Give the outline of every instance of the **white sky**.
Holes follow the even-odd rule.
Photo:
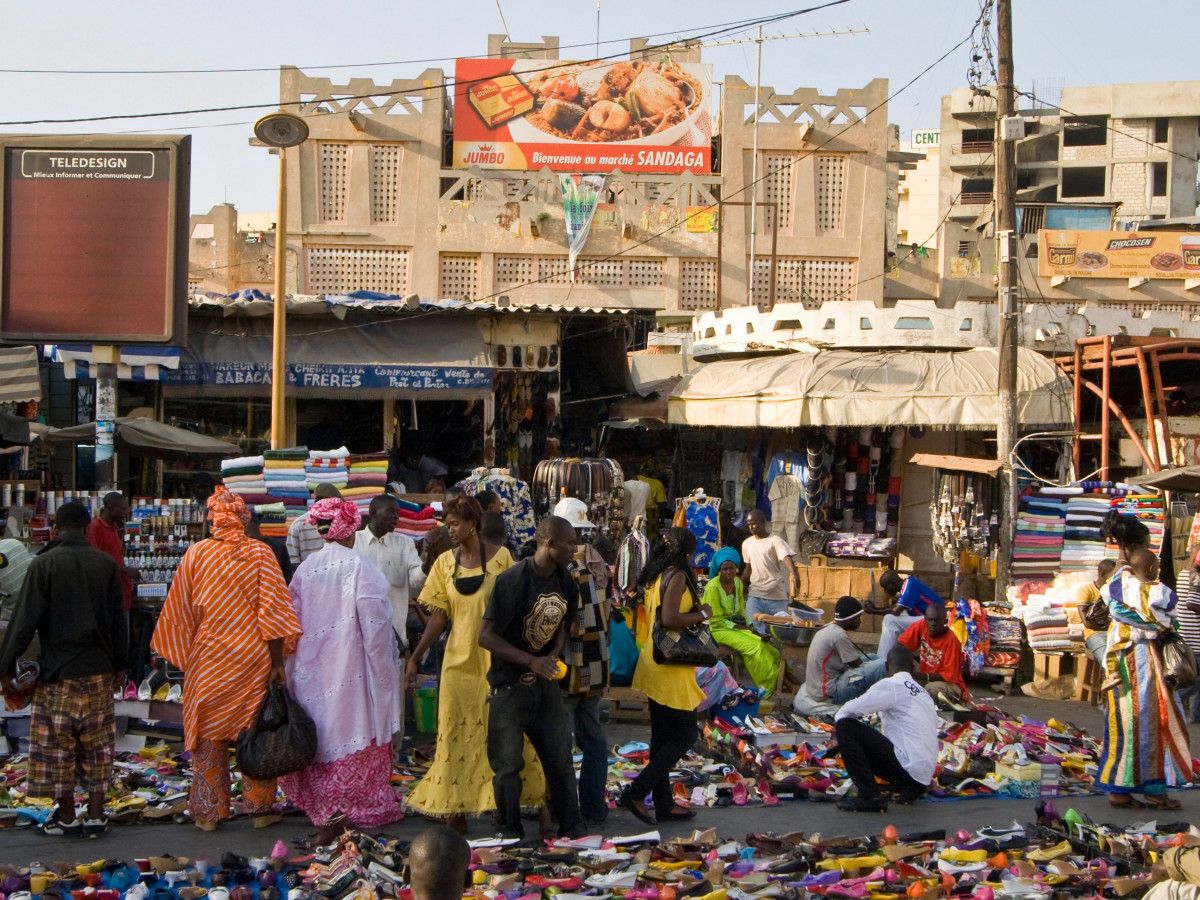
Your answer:
[[[240,3],[228,0],[103,3],[57,0],[52,3],[6,3],[0,34],[0,68],[105,69],[263,67],[291,64],[334,78],[372,77],[379,81],[416,75],[429,65],[452,72],[452,61],[324,71],[321,65],[484,55],[488,33],[508,30],[516,41],[558,34],[563,44],[591,42],[596,34],[594,2],[578,0],[556,3],[500,0],[509,29],[503,28],[495,0],[459,0],[454,4],[371,3],[360,0]],[[1195,0],[1013,0],[1017,83],[1072,85],[1200,78],[1195,62]],[[871,34],[770,42],[764,48],[763,82],[782,90],[808,85],[831,91],[886,77],[893,91],[965,36],[978,14],[978,0],[850,0],[842,5],[767,27],[770,34],[867,26]],[[0,121],[160,111],[278,101],[278,75],[272,72],[171,75],[51,75],[0,72]],[[250,125],[265,109],[79,125],[0,126],[7,132],[150,131],[193,134],[192,210],[201,213],[226,200],[248,213],[273,207],[275,170],[265,151],[248,147]],[[718,24],[817,4],[820,0],[715,2],[706,0],[601,0],[601,40]],[[965,46],[891,103],[888,116],[906,138],[911,128],[938,127],[940,95],[966,83],[969,49]],[[704,51],[718,79],[731,72],[753,83],[754,47],[750,44]],[[611,43],[600,48],[603,56],[622,48]],[[584,47],[563,55],[591,55]]]

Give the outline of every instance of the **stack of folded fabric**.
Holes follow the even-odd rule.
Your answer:
[[[332,451],[310,451],[304,465],[305,475],[308,489],[313,492],[321,484],[329,484],[343,491],[348,485],[348,464],[349,452],[344,446]]]
[[[1013,541],[1012,558],[1012,575],[1015,580],[1050,580],[1058,568],[1062,553],[1067,499],[1051,494],[1039,493],[1022,497]]]
[[[289,513],[307,510],[309,493],[305,472],[304,463],[308,456],[307,447],[295,447],[264,451],[264,463],[267,494],[271,502],[282,502]]]
[[[1097,566],[1107,555],[1102,529],[1103,520],[1111,510],[1111,497],[1096,489],[1068,498],[1061,568],[1063,572],[1085,572],[1094,574]]]
[[[1060,608],[1047,607],[1042,609],[1031,608],[1025,615],[1025,625],[1030,647],[1036,652],[1059,651],[1077,649],[1079,640],[1071,634],[1066,611]]]
[[[385,492],[387,483],[388,453],[383,452],[372,454],[349,456],[348,488],[342,492],[343,496],[354,501],[362,512],[366,512],[372,498]]]
[[[1002,667],[1017,667],[1022,650],[1022,633],[1020,620],[1013,616],[1006,616],[987,613],[987,623],[990,642],[986,660],[987,666]]]
[[[264,477],[264,458],[260,456],[249,456],[224,460],[221,464],[222,479],[225,486],[231,493],[241,496],[247,503],[261,503],[268,502]]]
[[[399,509],[398,523],[395,530],[410,537],[415,541],[419,541],[430,532],[436,529],[438,525],[433,508],[429,506],[424,507],[402,498],[396,498]]]
[[[1165,531],[1165,502],[1162,494],[1129,493],[1113,501],[1113,506],[1123,515],[1135,517],[1150,530],[1150,549],[1157,555],[1162,548]]]
[[[258,504],[253,507],[253,511],[259,517],[259,532],[264,537],[275,537],[286,538],[288,531],[289,520],[287,507],[281,502],[265,504]]]

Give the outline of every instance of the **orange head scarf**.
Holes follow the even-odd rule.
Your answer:
[[[211,525],[212,538],[237,544],[249,540],[245,532],[245,527],[250,518],[250,511],[242,498],[229,492],[225,486],[217,485],[207,501],[207,510]]]

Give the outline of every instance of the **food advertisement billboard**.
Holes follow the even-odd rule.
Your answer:
[[[584,63],[540,60],[458,59],[455,68],[454,101],[454,167],[517,170],[550,170],[576,173],[621,171],[631,173],[707,173],[711,172],[712,103],[712,70],[705,64],[636,60],[601,61]]]
[[[0,206],[0,338],[19,340],[170,343],[186,343],[190,154],[189,136],[67,135],[0,136]]]
[[[1179,279],[1200,277],[1200,233],[1159,231],[1077,231],[1052,229],[1039,231],[1039,275],[1044,277],[1065,276],[1076,278],[1128,278]]]

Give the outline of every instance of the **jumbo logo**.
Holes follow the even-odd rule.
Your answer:
[[[480,144],[473,150],[466,153],[463,158],[465,164],[476,164],[499,165],[504,163],[506,153],[502,150],[494,149],[492,145]]]

